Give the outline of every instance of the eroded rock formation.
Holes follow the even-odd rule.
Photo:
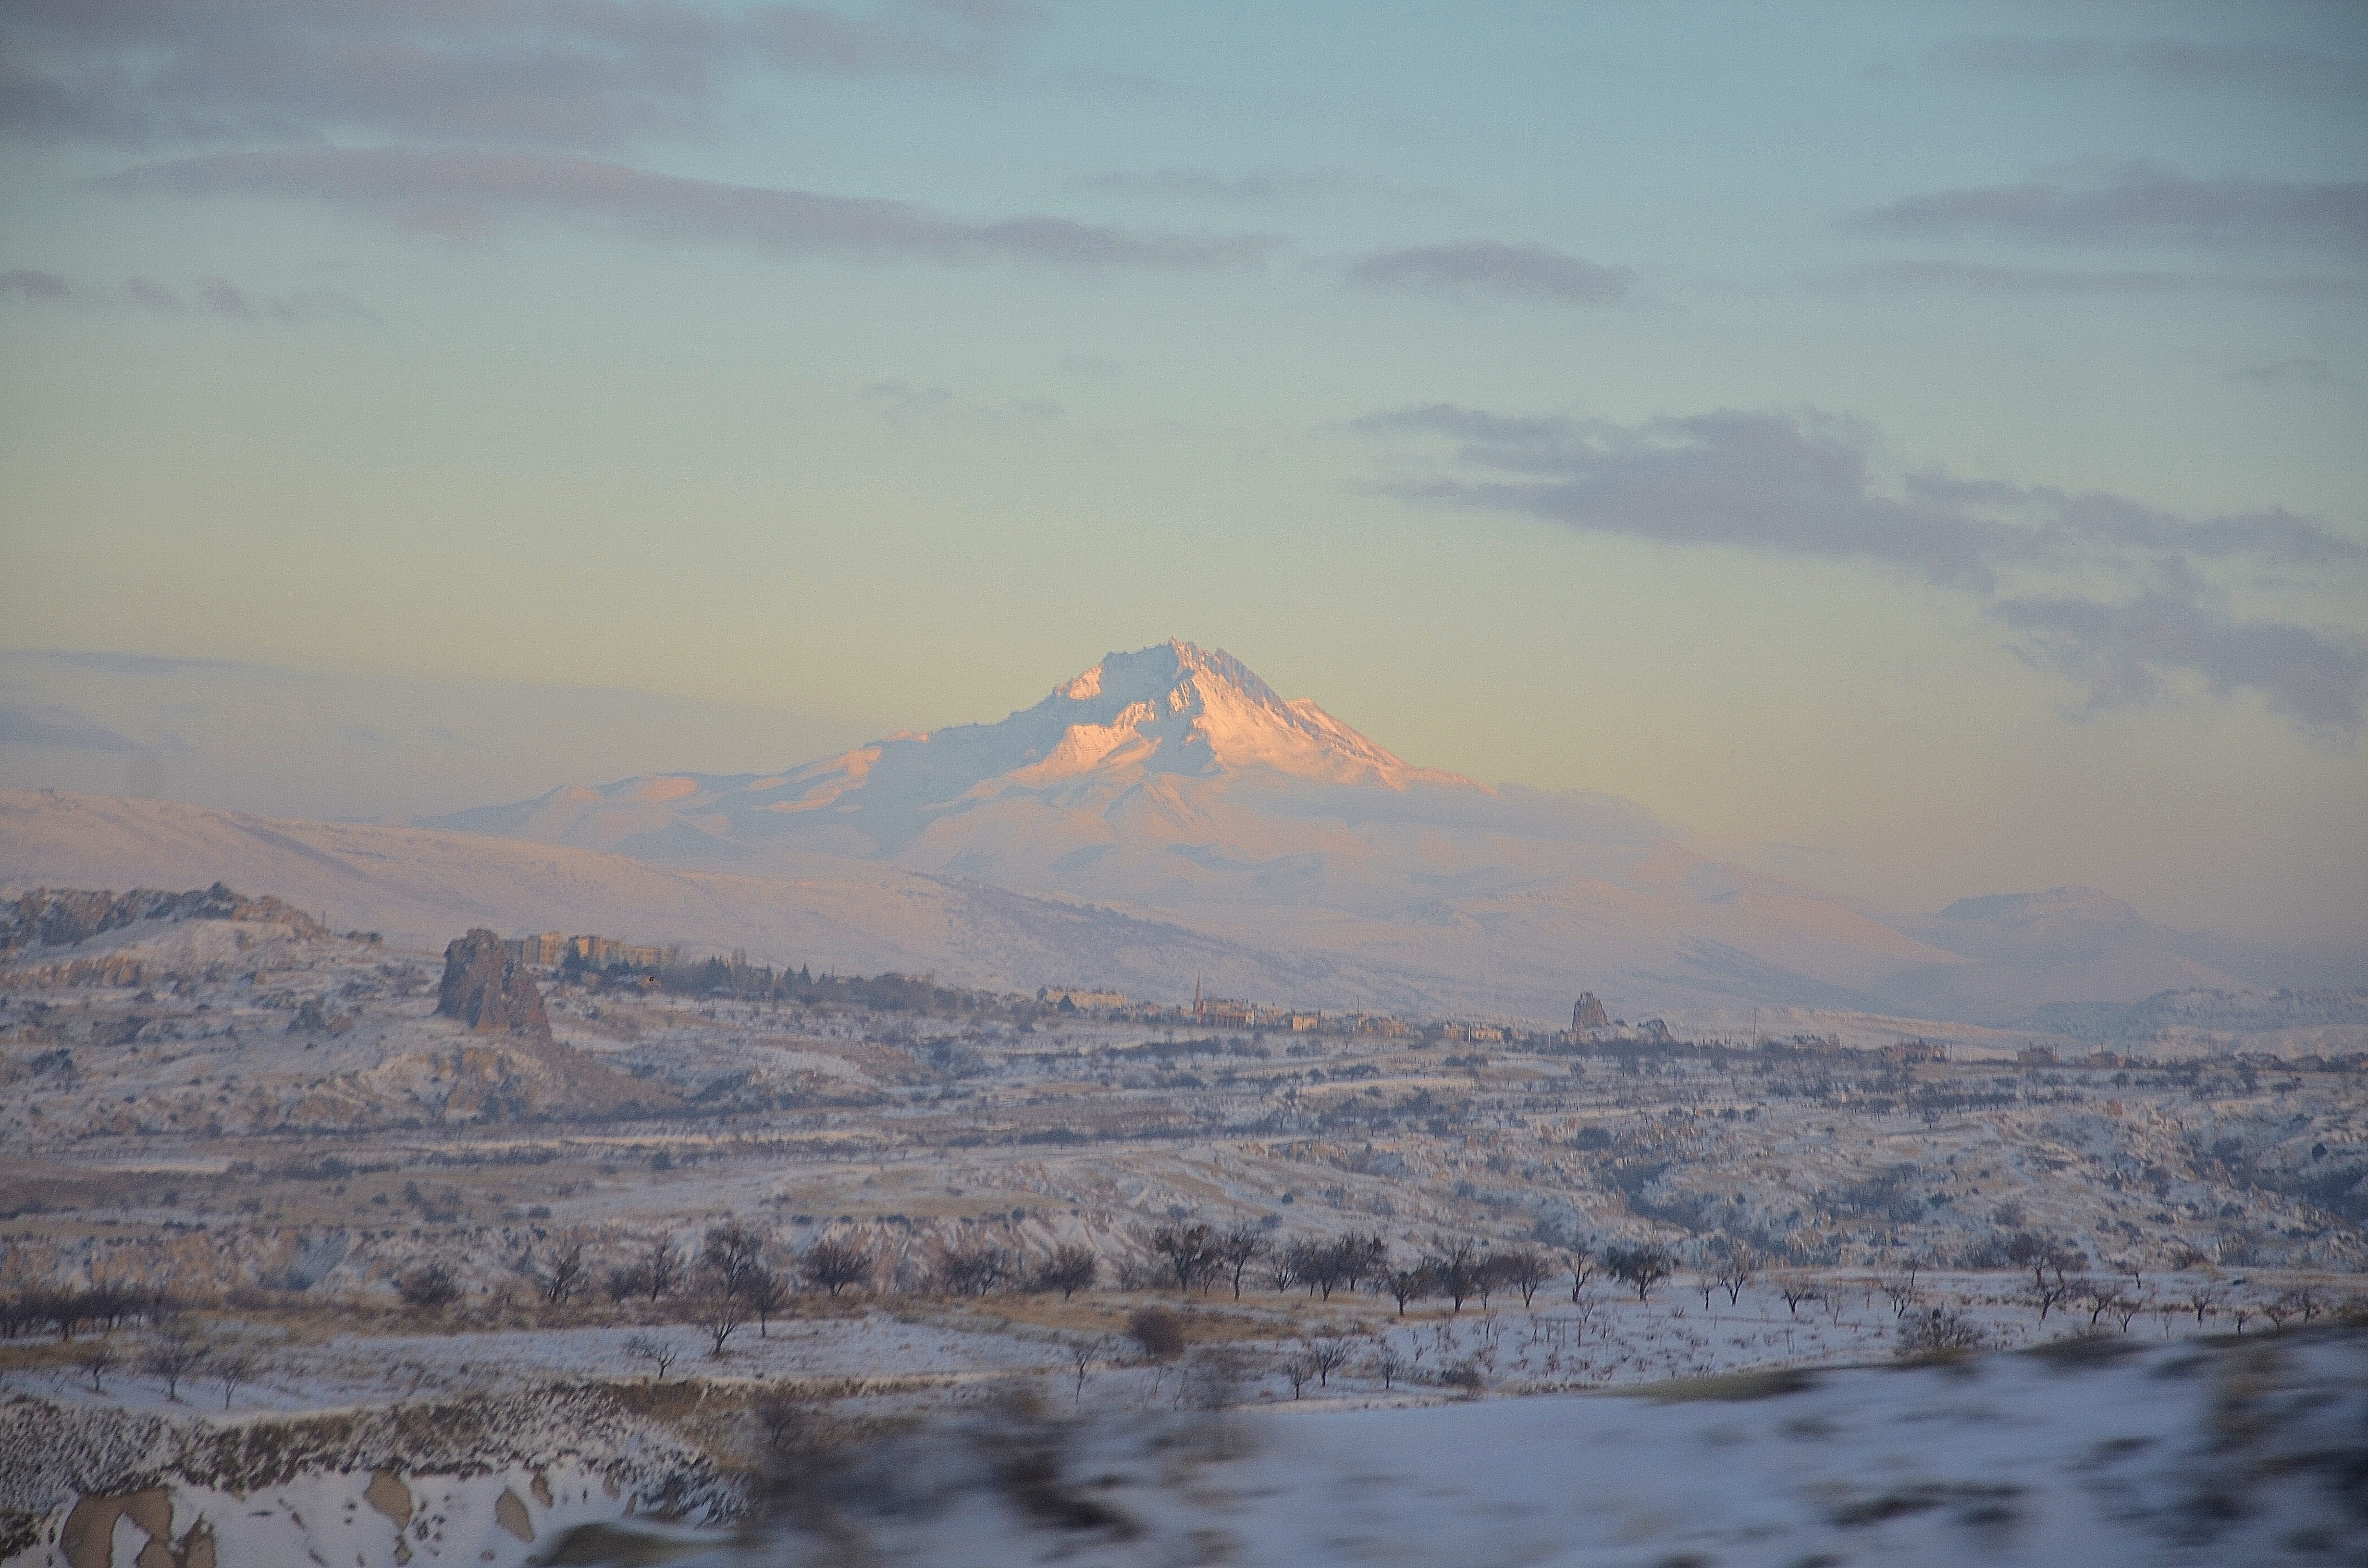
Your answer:
[[[531,979],[495,931],[477,927],[447,946],[438,1013],[463,1022],[479,1033],[513,1033],[550,1041],[551,1033],[541,995]]]

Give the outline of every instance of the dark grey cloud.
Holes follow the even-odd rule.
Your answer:
[[[144,277],[133,277],[119,286],[92,286],[53,273],[26,268],[0,273],[0,297],[47,304],[134,310],[163,314],[209,318],[248,324],[300,325],[324,320],[377,321],[376,316],[353,297],[335,290],[314,290],[280,293],[254,292],[219,276],[201,278],[183,290]]]
[[[1335,193],[1351,183],[1350,176],[1339,171],[1295,171],[1270,168],[1232,177],[1197,169],[1171,167],[1144,172],[1104,171],[1079,176],[1068,182],[1071,189],[1090,194],[1167,199],[1263,205],[1309,199]]]
[[[2163,696],[2169,677],[2183,674],[2198,677],[2214,695],[2224,699],[2247,690],[2260,694],[2272,710],[2309,728],[2356,735],[2363,718],[2363,687],[2368,687],[2368,641],[2276,620],[2237,619],[2192,594],[2153,592],[2114,603],[2077,597],[2032,597],[2006,598],[1989,608],[1998,621],[2025,635],[2027,656],[2056,667],[2089,687],[2090,712],[2146,703]]]
[[[2275,710],[2319,732],[2356,734],[2368,701],[2368,645],[2350,634],[2275,619],[2237,620],[2215,607],[2214,574],[2358,574],[2368,562],[2368,546],[2283,509],[2198,517],[2172,515],[2119,495],[1962,479],[1937,469],[1911,472],[1894,484],[1879,477],[1880,441],[1867,424],[1827,415],[1725,411],[1626,424],[1553,415],[1512,417],[1442,403],[1370,415],[1354,427],[1397,442],[1419,472],[1378,487],[1406,502],[1529,517],[1582,531],[1804,558],[1872,562],[1974,598],[2021,638],[2026,655],[2089,683],[2092,710],[2150,699],[2179,676],[2199,676],[2214,694],[2259,691]]]
[[[1439,244],[1392,249],[1374,253],[1351,265],[1347,275],[1353,281],[1369,287],[1458,295],[1489,295],[1523,301],[1565,305],[1613,305],[1630,297],[1636,275],[1625,267],[1606,267],[1550,247],[1478,240],[1465,240]]]
[[[2170,87],[2239,87],[2284,94],[2358,95],[2368,91],[2368,60],[2298,49],[2163,39],[2117,40],[2001,36],[1961,40],[1938,51],[1935,62],[1947,68],[1996,76],[2051,80],[2072,80],[2121,76]]]
[[[2221,270],[2072,269],[1941,261],[1899,261],[1839,268],[1814,275],[1811,281],[1821,287],[1857,292],[1909,292],[1934,290],[2025,297],[2127,298],[2131,299],[2233,296],[2310,303],[2355,303],[2368,300],[2368,278],[2319,274],[2253,274]]]
[[[2018,184],[1959,188],[1912,196],[1857,216],[1850,225],[1866,232],[1912,238],[1988,239],[2047,245],[2165,247],[2211,252],[2312,249],[2355,255],[2368,244],[2368,183],[2279,181],[2236,177],[2200,180],[2148,163],[2090,165]]]
[[[64,707],[52,704],[0,704],[0,744],[50,747],[97,752],[129,752],[140,750],[138,744]]]
[[[482,236],[503,222],[527,215],[587,221],[649,236],[740,244],[783,256],[830,256],[956,262],[1004,258],[1096,268],[1197,268],[1253,264],[1269,252],[1274,242],[1265,237],[1149,233],[1033,214],[967,222],[903,202],[699,180],[559,154],[321,148],[218,153],[143,165],[104,182],[120,188],[193,194],[245,193],[315,200],[382,214],[415,231],[464,240]]]
[[[306,141],[335,133],[452,140],[493,139],[568,148],[611,148],[635,136],[703,128],[731,82],[744,73],[946,74],[987,70],[1036,23],[1030,7],[964,0],[895,0],[858,7],[773,4],[728,10],[665,0],[260,0],[182,5],[170,0],[30,0],[0,12],[0,133],[147,144],[165,141]]]
[[[2315,357],[2297,357],[2260,366],[2241,368],[2225,374],[2221,379],[2228,382],[2263,387],[2290,385],[2314,387],[2335,386],[2338,379],[2328,362]]]

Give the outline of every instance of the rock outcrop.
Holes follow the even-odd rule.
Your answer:
[[[495,932],[477,927],[447,946],[438,1014],[464,1022],[479,1033],[523,1035],[547,1042],[552,1038],[540,990]]]
[[[120,895],[102,891],[36,889],[0,907],[0,955],[24,948],[68,946],[97,935],[143,921],[201,919],[270,923],[290,926],[301,935],[319,935],[323,929],[314,918],[274,897],[246,898],[218,881],[209,888],[180,892],[138,888]]]

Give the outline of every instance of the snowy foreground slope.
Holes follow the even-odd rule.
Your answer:
[[[1754,1374],[1622,1395],[1485,1400],[1423,1406],[1201,1411],[995,1403],[853,1444],[779,1421],[721,1472],[676,1436],[688,1399],[628,1418],[582,1394],[518,1403],[518,1431],[473,1438],[449,1421],[331,1418],[268,1433],[257,1423],[172,1422],[20,1399],[0,1409],[0,1506],[40,1513],[39,1536],[8,1562],[91,1568],[143,1562],[567,1562],[1028,1564],[1560,1564],[1650,1568],[1862,1563],[2177,1564],[2361,1562],[2368,1544],[2368,1340],[2353,1330],[2155,1346],[2118,1338],[1918,1367]],[[307,1451],[350,1468],[305,1465]]]

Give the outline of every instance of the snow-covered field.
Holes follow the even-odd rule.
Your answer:
[[[794,1522],[904,1540],[913,1561],[985,1562],[939,1531],[1006,1505],[1078,1521],[1116,1507],[1125,1530],[990,1528],[982,1540],[1122,1562],[1907,1562],[1991,1551],[2009,1561],[2313,1561],[2327,1523],[2266,1479],[2225,1537],[2194,1536],[2199,1444],[2321,1429],[2325,1409],[2233,1405],[2296,1377],[2356,1390],[2359,1337],[2327,1337],[2368,1301],[2368,1099],[2349,1062],[1944,1061],[1791,1040],[1774,1049],[1177,1028],[1047,1015],[1008,998],[939,995],[928,1008],[671,994],[543,977],[552,1038],[479,1033],[435,1012],[440,956],[327,933],[284,908],[264,919],[155,922],[0,962],[0,1507],[17,1545],[72,1568],[318,1560],[363,1567],[413,1558],[507,1563],[545,1559],[573,1526],[628,1518],[766,1528],[761,1554],[792,1554]],[[768,1319],[718,1326],[707,1244],[730,1231],[780,1291]],[[1975,1375],[1879,1371],[1935,1311],[1954,1337],[1998,1349]],[[1350,1237],[1419,1278],[1403,1308],[1371,1267],[1328,1291],[1284,1266]],[[1178,1289],[1155,1235],[1203,1224],[1242,1244],[1243,1267]],[[1047,1499],[1041,1462],[1015,1502],[987,1431],[1095,1481],[1093,1508]],[[1474,1260],[1537,1258],[1528,1299],[1508,1275],[1458,1303],[1423,1266],[1462,1247]],[[862,1466],[903,1467],[928,1504],[904,1524],[863,1515]],[[817,1445],[849,1469],[827,1520],[792,1482]],[[1634,1246],[1665,1248],[1672,1272],[1641,1298],[1604,1264]],[[1610,1398],[1708,1377],[1765,1400]],[[807,1270],[825,1239],[865,1260],[835,1295]],[[1135,1313],[1173,1312],[1183,1354],[1156,1354]],[[1043,1282],[1061,1248],[1095,1265],[1073,1294]],[[2104,1360],[2073,1364],[2044,1346],[2095,1332]],[[401,1290],[440,1269],[450,1299],[406,1301]],[[2158,1439],[2107,1464],[2090,1450],[2135,1435]],[[57,1319],[55,1302],[103,1300],[98,1317]]]

